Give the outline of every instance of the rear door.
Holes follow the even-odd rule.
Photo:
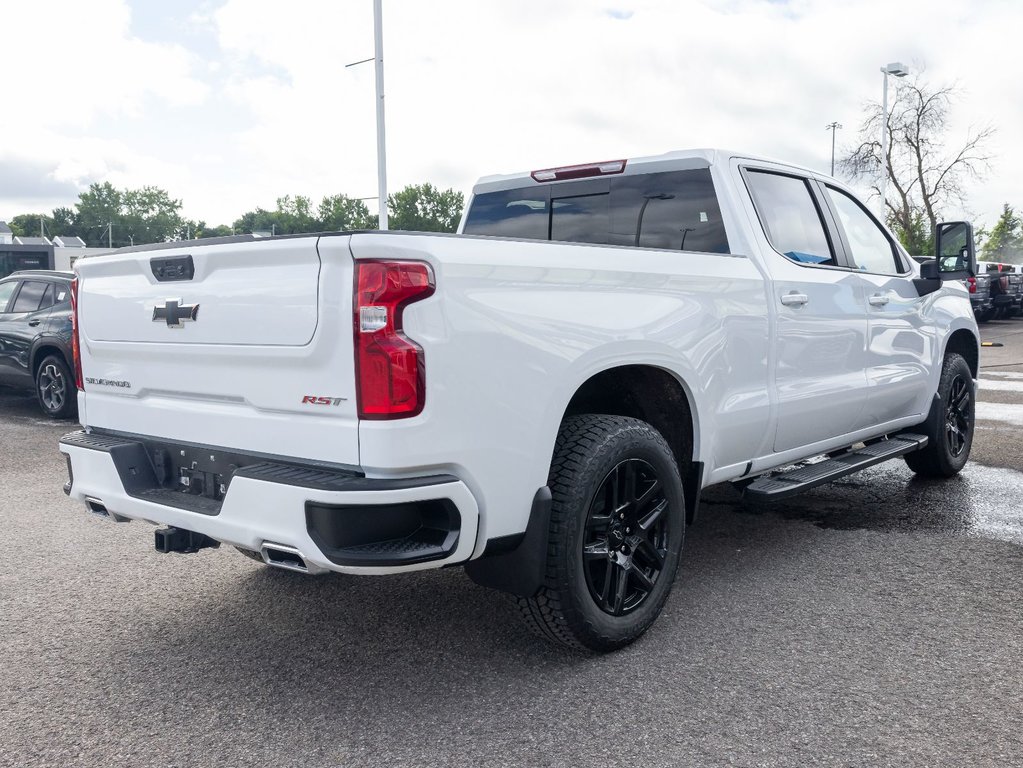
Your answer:
[[[774,451],[780,452],[805,446],[850,432],[858,425],[866,396],[866,340],[868,329],[858,277],[846,269],[825,221],[825,209],[811,180],[790,172],[766,167],[744,166],[742,173],[753,200],[763,236],[764,262],[770,273],[770,300],[776,302],[777,318],[774,351],[774,381],[778,401]]]

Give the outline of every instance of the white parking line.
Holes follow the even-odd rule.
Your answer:
[[[978,384],[981,390],[998,391],[1007,391],[1023,393],[1023,380],[995,380],[982,378],[978,380]]]
[[[1008,404],[977,401],[975,415],[978,420],[1001,422],[1004,425],[1010,425],[1023,427],[1023,404]]]
[[[980,373],[980,378],[996,377],[1001,378],[1023,380],[1023,373],[1018,372],[996,371],[985,370]]]

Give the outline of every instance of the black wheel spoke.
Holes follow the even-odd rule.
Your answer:
[[[642,519],[638,523],[640,530],[644,532],[650,531],[661,517],[668,506],[667,500],[662,500]]]
[[[658,494],[662,487],[660,480],[655,479],[640,495],[636,502],[637,513],[641,513],[644,507]]]
[[[643,570],[633,566],[631,570],[631,576],[635,583],[644,591],[648,593],[654,588],[654,582],[652,578],[646,574]]]
[[[586,560],[607,559],[610,554],[607,541],[595,542],[584,547],[584,557]]]
[[[652,568],[658,571],[662,569],[664,564],[664,556],[647,540],[643,539],[637,543],[635,553],[642,556]]]
[[[603,584],[599,597],[599,604],[603,607],[609,607],[610,592],[612,584],[614,573],[616,569],[614,563],[609,562],[605,570]]]
[[[614,591],[613,602],[611,606],[611,612],[615,615],[621,615],[624,609],[629,577],[629,570],[621,566],[615,566],[609,569],[614,572]]]

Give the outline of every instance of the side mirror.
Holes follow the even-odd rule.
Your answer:
[[[958,222],[944,222],[937,224],[935,235],[935,253],[938,277],[942,281],[957,279],[964,279],[975,276],[977,268],[973,230],[971,223],[960,221]]]

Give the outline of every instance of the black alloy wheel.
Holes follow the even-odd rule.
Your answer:
[[[969,382],[959,373],[952,379],[949,398],[945,416],[945,437],[951,457],[958,458],[967,447],[967,437],[971,431],[972,418],[971,397],[972,382]]]
[[[685,532],[685,506],[681,478],[675,455],[659,431],[640,419],[613,415],[587,414],[566,417],[557,436],[548,482],[552,497],[544,583],[535,595],[517,600],[527,626],[544,638],[577,650],[612,651],[635,641],[654,623],[666,602],[677,573]]]
[[[973,373],[965,359],[957,353],[948,353],[944,360],[937,393],[926,421],[917,428],[929,438],[925,448],[905,455],[904,459],[913,472],[923,477],[948,478],[958,474],[966,464],[971,450],[975,426],[975,405]]]
[[[652,466],[642,459],[628,459],[615,466],[599,486],[589,507],[583,540],[584,576],[591,596],[601,610],[613,616],[619,616],[632,612],[648,598],[663,570],[667,556],[669,528],[668,502],[661,482]]]

